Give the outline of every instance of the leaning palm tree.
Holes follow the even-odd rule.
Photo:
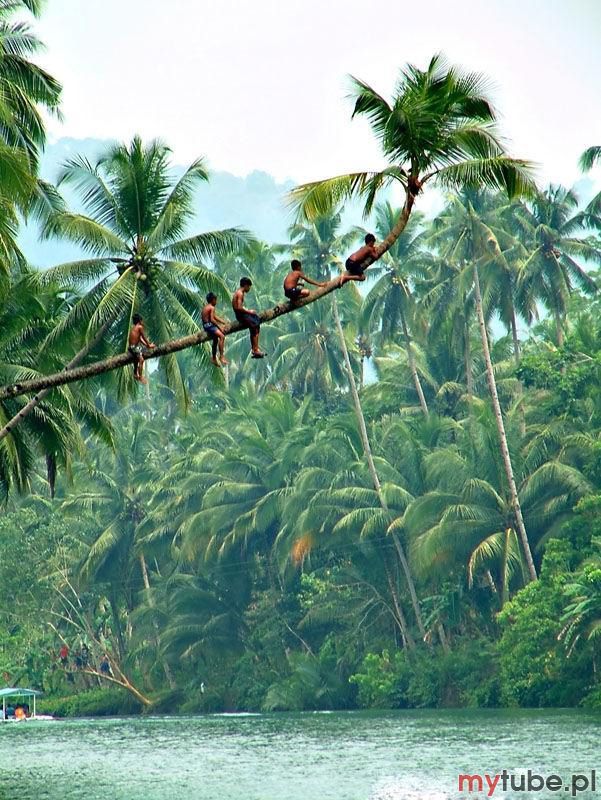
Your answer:
[[[365,83],[354,79],[355,114],[367,116],[380,143],[388,165],[383,171],[354,173],[300,186],[291,193],[291,202],[304,217],[311,218],[330,212],[346,199],[359,196],[365,200],[364,210],[369,213],[380,190],[396,184],[402,188],[405,198],[399,218],[378,249],[378,257],[388,250],[405,228],[418,195],[426,185],[433,183],[448,187],[485,186],[504,189],[510,196],[533,191],[529,163],[507,156],[497,133],[495,112],[485,93],[486,83],[478,74],[463,74],[456,68],[448,67],[440,56],[435,56],[425,71],[409,65],[402,73],[391,105]],[[108,359],[90,368],[60,376],[49,376],[40,383],[26,385],[28,391],[64,384],[122,367],[127,359]],[[78,236],[75,227],[68,223],[61,230],[71,230],[73,239],[86,241],[94,249],[123,257],[121,237],[107,238],[103,228],[87,231],[91,236]],[[283,304],[260,315],[264,322],[320,299],[339,286],[336,280],[294,305]],[[198,339],[183,338],[180,342],[157,348],[156,356],[160,358],[204,340],[200,334]],[[102,186],[94,186],[89,199],[99,204],[99,209],[111,219],[115,212],[105,200]],[[15,395],[9,386],[5,395]],[[225,331],[238,330],[234,324]]]
[[[102,339],[111,339],[115,348],[126,349],[127,336],[134,310],[148,318],[153,336],[165,340],[179,333],[192,334],[199,328],[199,292],[211,289],[225,296],[225,288],[217,275],[200,264],[204,259],[231,252],[247,244],[252,239],[246,231],[235,228],[183,237],[193,214],[194,189],[209,178],[202,159],[195,160],[177,180],[169,166],[169,149],[157,140],[145,145],[138,136],[128,145],[113,145],[94,165],[82,156],[76,156],[65,164],[58,183],[73,185],[80,194],[88,215],[59,210],[44,225],[43,237],[66,239],[80,246],[91,257],[53,267],[40,275],[41,283],[57,282],[79,288],[84,294],[49,338],[49,343],[79,340],[81,345],[67,365],[68,370],[78,365]],[[166,377],[184,406],[188,401],[186,389],[175,355],[162,360]],[[0,439],[7,435],[37,404],[45,394],[43,390],[21,410],[19,418],[0,430]],[[122,392],[131,385],[131,375],[122,371],[119,382]]]
[[[450,188],[486,186],[503,190],[511,196],[533,190],[529,163],[507,156],[496,129],[496,114],[486,94],[486,81],[476,73],[463,74],[458,68],[448,66],[440,55],[435,55],[425,71],[410,64],[403,70],[390,103],[363,81],[352,78],[352,97],[355,101],[353,114],[367,117],[388,165],[382,171],[358,172],[301,185],[291,192],[291,202],[301,215],[309,219],[327,213],[347,199],[358,197],[364,200],[364,213],[369,214],[379,192],[392,186],[400,186],[404,194],[404,204],[395,223],[378,248],[378,257],[388,250],[405,228],[418,195],[431,183]]]

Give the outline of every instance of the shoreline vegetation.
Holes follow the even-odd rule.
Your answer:
[[[18,6],[39,14],[42,3],[25,0],[0,7],[0,76],[3,125],[0,130],[0,437],[0,670],[5,683],[43,689],[39,712],[72,715],[404,708],[601,706],[598,633],[601,629],[601,303],[601,194],[584,204],[569,187],[536,187],[530,163],[506,153],[484,79],[433,57],[425,67],[405,65],[391,99],[353,77],[353,115],[366,118],[386,164],[384,170],[355,172],[296,187],[286,198],[297,214],[284,243],[266,243],[236,226],[208,232],[194,230],[196,189],[211,179],[202,157],[175,174],[167,145],[139,137],[109,146],[94,160],[76,154],[65,162],[53,185],[38,179],[38,162],[46,140],[40,111],[59,113],[61,85],[31,61],[41,45],[27,27],[11,25]],[[43,270],[33,269],[16,242],[23,218],[38,222],[41,240],[75,244],[81,257]],[[224,324],[227,361],[211,360],[201,317],[204,302],[231,321],[231,294],[241,285],[247,321]],[[282,281],[296,262],[319,288],[297,303],[284,300]],[[433,185],[445,192],[444,209],[431,220],[420,212],[421,197]],[[344,228],[341,214],[347,201],[361,202],[365,227]],[[598,166],[601,148],[593,145],[582,154],[582,170]],[[60,193],[68,186],[83,210],[72,211]]]

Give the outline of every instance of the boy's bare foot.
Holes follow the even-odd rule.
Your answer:
[[[264,358],[265,356],[267,354],[261,351],[252,351],[251,354],[251,358],[260,359]]]
[[[144,376],[136,376],[135,374],[134,379],[137,381],[145,385],[149,382],[148,381]]]
[[[220,367],[221,365],[217,358],[211,358],[211,361],[215,366]]]
[[[229,361],[225,358],[223,356],[219,358],[221,359],[220,360],[222,365],[229,365]]]

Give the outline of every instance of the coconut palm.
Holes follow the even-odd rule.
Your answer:
[[[57,466],[70,466],[73,457],[84,449],[78,423],[83,422],[87,431],[110,445],[111,433],[107,418],[98,409],[87,391],[74,393],[60,389],[50,402],[42,402],[10,439],[3,438],[0,442],[0,483],[5,494],[11,487],[24,492],[34,471],[36,457],[45,456],[47,463],[47,475],[51,494],[53,495]],[[52,330],[69,312],[74,298],[62,287],[54,285],[38,287],[30,270],[13,270],[11,284],[0,304],[0,376],[8,382],[39,374],[41,360],[40,355],[45,339]],[[12,420],[19,417],[23,407],[21,401],[8,399],[0,402],[0,424],[10,429]],[[59,365],[62,354],[61,349],[45,350],[44,363]]]
[[[422,412],[427,416],[428,408],[417,367],[410,328],[417,328],[418,318],[416,300],[413,292],[412,283],[415,278],[425,277],[432,265],[432,257],[423,247],[422,217],[415,213],[408,223],[404,236],[397,240],[383,258],[381,272],[375,284],[371,287],[363,305],[363,315],[371,329],[380,328],[380,338],[383,343],[391,342],[399,332],[403,339],[411,374]],[[401,213],[387,202],[375,207],[375,231],[383,239]]]
[[[116,439],[114,455],[100,450],[88,465],[81,467],[76,478],[76,490],[60,505],[67,517],[89,517],[93,537],[86,547],[77,569],[80,581],[85,585],[105,586],[112,615],[113,629],[122,661],[127,651],[122,613],[133,608],[136,591],[149,588],[143,547],[139,543],[137,529],[146,516],[148,489],[162,472],[160,461],[163,450],[157,433],[141,414],[130,414]]]
[[[405,199],[400,215],[378,248],[378,258],[389,249],[405,228],[416,200],[425,186],[435,182],[448,188],[483,187],[500,188],[511,196],[532,190],[529,165],[526,161],[510,158],[506,154],[496,130],[496,114],[486,95],[487,83],[478,73],[463,74],[457,67],[449,67],[440,55],[435,55],[425,71],[409,64],[402,72],[390,103],[364,82],[352,77],[351,97],[354,101],[353,114],[367,117],[388,165],[381,171],[357,172],[299,186],[291,194],[291,202],[304,217],[313,218],[328,212],[345,200],[356,196],[364,200],[364,212],[369,215],[379,192],[392,186],[401,186]]]
[[[506,264],[496,233],[487,223],[487,219],[479,214],[474,206],[480,199],[480,194],[465,197],[465,207],[457,200],[453,202],[455,213],[448,216],[445,221],[450,223],[447,236],[444,221],[435,235],[435,242],[440,246],[443,259],[456,265],[457,275],[456,279],[465,286],[472,284],[474,306],[479,327],[488,385],[497,426],[499,442],[507,480],[511,492],[517,528],[531,579],[536,579],[537,575],[523,519],[510,455],[491,354],[487,318],[494,306],[484,298],[480,280],[480,272],[498,263]],[[465,297],[466,289],[461,288],[460,294]],[[497,282],[491,282],[494,289]]]
[[[44,236],[68,239],[78,245],[92,257],[53,267],[42,274],[42,281],[60,280],[81,288],[84,294],[71,313],[53,333],[53,339],[82,333],[89,341],[102,329],[104,337],[112,337],[117,348],[126,349],[128,331],[134,309],[146,317],[150,336],[164,341],[177,334],[197,332],[199,325],[199,292],[210,289],[226,297],[225,287],[216,274],[202,265],[204,259],[236,250],[251,241],[249,233],[235,228],[183,237],[193,212],[194,188],[209,178],[202,158],[193,162],[178,179],[169,166],[170,150],[156,140],[145,145],[137,135],[129,145],[112,145],[94,165],[79,155],[65,163],[58,183],[73,185],[80,195],[89,215],[65,212],[53,215],[44,228]],[[163,360],[164,375],[185,405],[189,401],[176,357],[172,355]],[[122,372],[120,377],[123,388],[128,382],[130,375]]]
[[[40,0],[1,0],[0,8],[0,140],[11,147],[25,151],[34,173],[37,169],[38,155],[45,145],[46,135],[40,109],[57,115],[62,86],[48,73],[28,59],[42,49],[42,45],[26,22],[10,20],[17,11],[26,10],[38,16],[43,4]]]
[[[590,642],[594,647],[601,632],[601,561],[599,553],[601,546],[601,542],[598,537],[594,537],[591,543],[596,551],[593,556],[586,560],[572,580],[565,585],[564,590],[567,602],[562,620],[564,624],[560,634],[566,645],[569,655],[580,642]]]
[[[528,580],[528,566],[522,567],[515,510],[494,434],[495,422],[488,408],[480,402],[477,418],[460,427],[454,443],[430,452],[425,459],[426,482],[431,488],[412,503],[403,518],[403,523],[414,542],[412,551],[416,564],[430,572],[444,574],[456,567],[465,569],[470,586],[478,574],[487,581],[502,603],[508,598],[512,577],[521,573],[523,580]],[[524,519],[534,544],[556,534],[577,500],[590,489],[588,483],[580,472],[564,460],[559,446],[553,454],[547,432],[540,432],[522,452],[512,450]],[[515,423],[509,433],[519,434]]]
[[[520,268],[519,283],[520,290],[540,303],[554,320],[557,345],[562,346],[564,339],[564,321],[569,297],[576,288],[590,295],[597,291],[596,283],[587,272],[582,263],[601,264],[601,248],[594,238],[584,236],[588,218],[578,210],[578,199],[575,192],[560,186],[550,186],[546,191],[539,193],[529,204],[517,203],[512,206],[509,224],[528,252]]]

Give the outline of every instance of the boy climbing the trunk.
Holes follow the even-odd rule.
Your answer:
[[[248,327],[249,331],[251,347],[251,358],[262,358],[266,355],[259,348],[260,317],[255,310],[245,308],[244,303],[244,296],[251,290],[252,282],[247,276],[240,279],[240,286],[233,295],[232,302],[232,306],[237,320]]]
[[[212,363],[216,366],[226,365],[229,363],[224,356],[224,352],[225,336],[219,325],[223,325],[227,322],[217,315],[215,309],[217,302],[217,297],[212,291],[206,295],[207,304],[202,308],[201,317],[204,330],[212,341]],[[217,351],[219,348],[219,362],[217,359]]]
[[[326,283],[315,281],[307,276],[302,271],[302,265],[299,260],[295,259],[291,261],[291,270],[284,280],[284,295],[293,303],[302,298],[309,296],[309,290],[299,286],[299,281],[304,281],[318,287],[324,287]]]
[[[340,286],[351,280],[362,281],[366,280],[365,271],[372,262],[378,259],[379,255],[378,249],[375,244],[376,240],[374,234],[368,233],[365,237],[365,243],[362,247],[347,258],[345,266],[347,271],[341,276],[340,282]],[[363,263],[369,259],[369,264]]]
[[[143,354],[144,347],[152,349],[156,346],[149,342],[145,334],[144,326],[142,317],[138,314],[134,314],[132,318],[132,327],[129,334],[128,345],[129,352],[133,354],[135,359],[134,364],[134,379],[141,383],[146,384],[147,380],[143,374],[144,359]]]

